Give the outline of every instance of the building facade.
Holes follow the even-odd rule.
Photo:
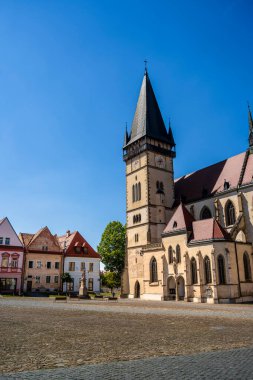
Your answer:
[[[22,282],[23,260],[23,253],[24,249],[22,243],[19,238],[7,217],[3,218],[5,219],[0,220],[0,294],[8,293],[12,293],[19,294],[22,290]]]
[[[253,300],[253,258],[252,254],[253,226],[253,119],[249,108],[249,146],[246,151],[228,159],[174,180],[173,162],[176,156],[174,139],[170,125],[167,131],[154,94],[148,73],[145,71],[130,135],[126,130],[123,151],[123,157],[126,164],[127,241],[125,268],[122,278],[122,294],[131,298],[137,298],[159,300],[180,300],[215,303],[220,302],[240,302]]]
[[[61,290],[61,280],[63,260],[63,254],[56,235],[52,235],[48,227],[44,227],[34,234],[20,233],[20,237],[25,249],[24,272],[24,292],[57,292]]]
[[[72,278],[72,282],[70,285],[70,290],[76,293],[79,291],[80,283],[82,275],[85,270],[86,278],[86,286],[88,291],[95,292],[100,292],[100,258],[99,254],[95,251],[78,231],[73,232],[67,231],[65,235],[57,237],[62,250],[64,253],[64,260],[63,271],[69,273]],[[65,282],[63,285],[63,290],[66,291],[67,289],[67,285]]]

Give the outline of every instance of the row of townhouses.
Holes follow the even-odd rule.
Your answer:
[[[86,286],[89,291],[100,292],[100,256],[88,243],[78,231],[73,232],[67,231],[65,235],[59,236],[52,234],[48,227],[44,227],[34,234],[28,233],[20,233],[18,236],[7,217],[6,217],[0,221],[0,293],[40,292],[51,292],[66,291],[68,286],[69,290],[75,292],[79,292],[79,285],[84,269],[86,274]],[[69,273],[72,279],[71,283],[62,283],[62,273]]]

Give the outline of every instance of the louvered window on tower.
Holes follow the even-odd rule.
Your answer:
[[[132,186],[132,200],[133,202],[140,201],[141,199],[141,183],[139,182]]]

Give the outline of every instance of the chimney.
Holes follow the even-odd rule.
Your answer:
[[[67,230],[66,233],[66,237],[69,237],[70,235],[70,230]]]

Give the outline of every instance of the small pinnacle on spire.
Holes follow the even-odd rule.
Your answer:
[[[145,68],[145,75],[147,72],[147,63],[148,63],[147,59],[144,60]]]
[[[124,142],[124,146],[128,144],[129,140],[129,137],[127,127],[127,121],[125,124],[125,129]]]
[[[248,115],[249,131],[249,145],[252,150],[253,147],[253,120],[251,112],[251,110],[249,102],[247,102],[248,104]]]

